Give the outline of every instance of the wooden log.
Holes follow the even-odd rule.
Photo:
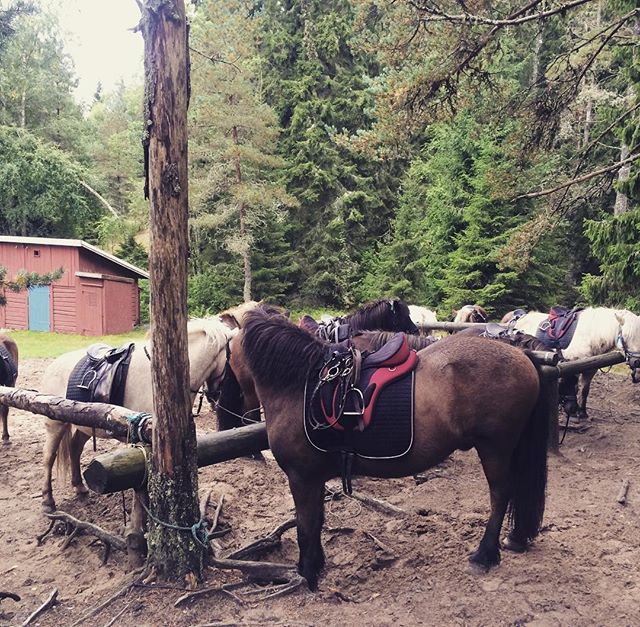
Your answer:
[[[433,322],[416,325],[421,329],[426,331],[435,330],[440,330],[452,332],[460,331],[467,328],[480,328],[484,329],[488,323],[464,323],[446,322]]]
[[[83,475],[88,487],[99,494],[106,494],[140,486],[145,480],[145,453],[139,446],[119,449],[97,456],[90,462]],[[206,466],[259,452],[269,448],[265,423],[258,423],[252,425],[199,436],[197,442],[197,455],[198,467]]]
[[[43,394],[36,391],[0,386],[0,403],[37,414],[43,415],[55,420],[82,426],[97,428],[106,431],[108,435],[125,442],[129,434],[129,417],[138,413],[119,406],[102,403],[87,403],[65,399],[61,397]],[[151,439],[151,421],[147,421],[143,428],[143,437]]]
[[[559,375],[564,376],[581,372],[591,370],[607,367],[625,362],[625,357],[623,353],[617,351],[613,351],[605,354],[569,361],[562,362],[558,364]]]
[[[552,379],[544,379],[541,383],[548,391],[547,397],[548,405],[548,450],[553,453],[559,453],[559,403],[560,399],[559,392],[559,381],[557,377]]]

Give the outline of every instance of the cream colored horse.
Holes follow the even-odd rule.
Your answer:
[[[579,312],[577,325],[569,346],[561,351],[564,360],[574,360],[604,354],[617,348],[623,351],[628,364],[633,372],[637,369],[640,358],[640,317],[628,310],[600,307],[589,307]],[[586,407],[591,381],[598,370],[589,370],[580,375],[577,401],[578,405],[578,417],[587,417]],[[535,336],[540,323],[547,319],[548,315],[542,312],[532,311],[519,318],[514,325],[516,329]]]
[[[188,324],[188,347],[192,401],[205,381],[220,381],[225,368],[227,344],[238,331],[229,328],[218,318],[190,320]],[[78,495],[88,492],[83,482],[80,469],[80,457],[85,444],[92,434],[92,428],[75,426],[45,418],[46,436],[43,457],[45,474],[42,492],[44,511],[54,511],[55,505],[52,490],[52,467],[57,456],[59,468],[63,470],[71,469],[71,483]],[[153,343],[137,342],[130,360],[124,396],[123,405],[133,411],[152,413],[153,407],[150,358],[148,354]],[[45,371],[40,389],[43,393],[65,397],[69,378],[75,366],[86,355],[86,349],[66,353],[56,359]],[[111,437],[101,430],[96,430],[96,437]]]
[[[428,324],[437,322],[437,317],[435,312],[423,306],[413,305],[409,305],[409,310],[410,318],[419,329],[421,335],[429,336],[433,336],[433,330],[425,328]]]

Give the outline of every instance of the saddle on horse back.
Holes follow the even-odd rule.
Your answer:
[[[135,345],[132,341],[119,347],[114,348],[105,344],[94,344],[87,349],[87,354],[77,364],[71,374],[68,382],[66,395],[68,399],[86,402],[101,402],[119,405],[123,403],[128,368]]]
[[[537,338],[550,348],[555,349],[566,349],[570,344],[577,325],[579,312],[583,309],[578,307],[571,309],[559,306],[555,306],[550,309],[547,319],[540,324],[536,333]]]
[[[353,455],[374,459],[399,457],[409,452],[413,439],[413,376],[418,360],[416,351],[409,348],[405,333],[398,333],[374,353],[359,353],[348,341],[335,345],[331,356],[321,369],[315,387],[305,402],[305,432],[310,443],[319,450],[325,452],[341,451],[343,457],[343,487],[346,493],[351,493],[350,475]]]

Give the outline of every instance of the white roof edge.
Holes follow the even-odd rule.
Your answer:
[[[11,243],[33,244],[59,246],[69,246],[83,248],[111,261],[129,270],[138,274],[143,278],[149,279],[148,272],[110,254],[97,247],[78,239],[49,238],[39,237],[5,236],[0,234],[0,242]]]

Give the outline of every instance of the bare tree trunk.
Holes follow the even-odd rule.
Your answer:
[[[202,545],[195,540],[190,529],[199,519],[195,425],[191,415],[186,323],[187,318],[188,196],[187,160],[187,113],[189,94],[189,69],[187,31],[184,0],[146,0],[140,4],[142,11],[141,25],[145,47],[145,191],[150,201],[151,244],[150,253],[151,316],[153,322],[151,363],[154,406],[153,452],[149,488],[151,518],[148,539],[149,553],[148,562],[162,578],[179,578],[191,573],[202,578],[204,554]]]
[[[240,233],[241,239],[244,245],[242,254],[243,258],[244,274],[244,280],[243,295],[245,303],[251,299],[252,272],[250,258],[250,249],[247,236],[246,221],[246,210],[244,202],[242,200],[239,205],[239,217]],[[235,165],[236,183],[240,184],[242,180],[241,164],[238,156],[235,157]],[[237,126],[234,125],[232,129],[232,135],[235,146],[239,146],[239,140]]]
[[[624,192],[620,190],[620,184],[625,182],[629,179],[631,168],[631,163],[627,163],[619,169],[617,178],[619,186],[616,194],[616,198],[614,208],[614,215],[620,215],[627,212],[629,209],[629,201],[628,197]],[[623,161],[629,157],[630,153],[628,145],[622,144],[621,151],[620,160]]]

